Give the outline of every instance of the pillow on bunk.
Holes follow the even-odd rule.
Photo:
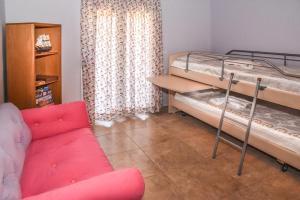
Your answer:
[[[243,99],[232,96],[230,98],[229,96],[228,107],[233,109],[236,110],[246,109],[251,107],[251,102],[248,101]],[[225,97],[220,97],[216,98],[213,98],[209,100],[210,103],[217,106],[223,106],[225,103]]]

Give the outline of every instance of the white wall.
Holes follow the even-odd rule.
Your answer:
[[[212,50],[220,52],[226,52],[231,49],[242,49],[268,51],[279,52],[300,53],[300,45],[299,41],[300,33],[300,0],[211,0],[212,20]]]
[[[175,52],[182,51],[190,51],[205,50],[209,50],[211,46],[211,34],[210,19],[211,13],[210,4],[210,0],[161,0],[162,8],[163,37],[164,66],[165,73],[167,73],[168,67],[168,55]],[[163,105],[167,105],[167,95],[168,94],[164,93],[163,98]]]
[[[81,71],[80,46],[80,0],[5,0],[6,14],[6,22],[38,22],[57,23],[62,24],[62,78],[63,102],[67,102],[81,99],[81,91],[80,93],[81,86],[80,75]]]
[[[3,31],[3,27],[5,23],[5,11],[4,6],[5,8],[4,1],[5,0],[0,0],[0,105],[4,100],[4,89],[3,72],[3,66],[4,62],[3,55]]]
[[[209,50],[211,47],[211,27],[210,16],[211,18],[210,0],[161,0],[162,5],[163,31],[163,36],[165,68],[167,68],[168,55],[175,52],[182,51],[205,50]]]

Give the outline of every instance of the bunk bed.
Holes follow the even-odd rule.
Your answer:
[[[224,55],[207,52],[182,52],[170,55],[169,60],[169,75],[149,78],[150,82],[169,91],[169,112],[183,111],[213,126],[244,142],[248,123],[250,122],[248,143],[258,149],[274,157],[283,163],[283,170],[287,170],[288,164],[300,170],[300,73],[299,69],[292,67],[286,67],[300,63],[300,55],[296,54],[286,54],[265,52],[237,50],[233,50]],[[252,109],[251,104],[253,94],[256,92],[257,86],[256,82],[258,77],[261,81],[257,93],[257,103],[255,102],[253,118],[248,116]],[[228,84],[233,95],[227,98]],[[227,117],[223,119],[222,115],[222,111],[226,112]],[[234,74],[234,80],[229,77]]]

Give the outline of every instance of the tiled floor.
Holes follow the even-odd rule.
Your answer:
[[[135,119],[129,119],[121,123],[117,123],[111,128],[95,127],[95,132],[102,147],[107,154],[115,169],[131,167],[137,167],[142,171],[146,185],[145,200],[193,200],[228,199],[237,200],[241,199],[270,200],[277,199],[281,200],[286,199],[300,199],[300,172],[291,168],[285,173],[280,172],[280,165],[272,158],[250,147],[245,162],[243,175],[239,178],[236,174],[240,153],[226,144],[221,143],[216,161],[210,158],[212,149],[215,139],[215,129],[191,117],[178,114],[169,114],[162,112],[163,113],[151,115],[146,121]]]

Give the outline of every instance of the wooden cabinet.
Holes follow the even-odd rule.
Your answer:
[[[7,72],[7,95],[8,101],[13,103],[21,109],[37,107],[36,100],[36,89],[46,85],[51,89],[53,98],[55,104],[61,104],[61,25],[57,24],[33,23],[11,23],[6,25],[6,44],[7,66],[6,70]],[[35,44],[37,37],[42,34],[48,34],[53,48],[48,52],[38,53],[35,49]],[[50,81],[45,81],[42,85],[37,83],[38,77],[51,77]]]

